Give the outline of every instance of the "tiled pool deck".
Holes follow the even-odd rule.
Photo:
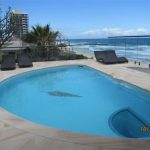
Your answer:
[[[22,119],[12,114],[1,108],[0,111],[0,150],[150,150],[150,139],[129,139],[105,137],[99,137],[87,135],[73,133],[64,131],[61,131],[57,129],[47,127],[30,122]],[[112,76],[117,79],[123,80],[140,87],[150,91],[150,74],[134,70],[127,68],[128,67],[136,67],[133,63],[124,64],[108,65],[103,65],[99,63],[94,60],[72,60],[70,61],[62,61],[42,62],[38,62],[34,63],[34,67],[30,68],[22,68],[24,69],[17,68],[16,70],[8,71],[0,71],[0,81],[17,74],[20,73],[32,70],[49,67],[64,65],[72,65],[76,64],[89,66],[106,73]]]

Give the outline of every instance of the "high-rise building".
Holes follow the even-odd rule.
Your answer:
[[[12,11],[12,17],[14,25],[14,36],[18,38],[22,38],[24,34],[25,35],[28,31],[28,24],[29,26],[28,21],[28,14],[26,13],[24,13],[17,9],[13,10]]]

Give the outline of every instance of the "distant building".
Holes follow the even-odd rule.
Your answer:
[[[24,13],[17,9],[13,10],[12,11],[12,18],[14,22],[14,29],[15,27],[14,32],[14,36],[18,38],[22,38],[24,34],[25,35],[28,31],[28,25],[29,27],[28,20],[28,14],[26,13]]]

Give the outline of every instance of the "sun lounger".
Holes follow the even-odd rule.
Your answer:
[[[13,55],[3,55],[2,58],[1,66],[1,70],[11,70],[16,68],[15,56]]]
[[[115,52],[115,50],[108,50],[107,52],[109,56],[113,58],[117,58],[119,64],[120,63],[124,63],[128,62],[127,58],[123,57],[118,57]]]
[[[109,50],[110,51],[94,51],[95,55],[95,56],[97,60],[98,61],[105,64],[113,64],[118,63],[118,59],[117,58],[114,54],[115,53],[111,53],[113,52]]]
[[[32,62],[28,55],[26,54],[20,54],[22,55],[18,55],[18,66],[21,67],[29,67],[33,66]]]
[[[124,57],[117,57],[115,51],[113,50],[108,50],[104,51],[94,51],[95,56],[97,60],[98,61],[105,64],[109,64],[122,63],[128,62],[128,60]]]
[[[118,57],[118,63],[128,63],[128,59],[124,57]]]

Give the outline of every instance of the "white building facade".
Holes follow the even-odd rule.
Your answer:
[[[21,39],[24,35],[28,32],[29,24],[28,14],[26,13],[21,12],[20,10],[16,9],[17,10],[12,10],[12,16],[14,24],[14,29],[15,27],[14,32],[14,36]]]

